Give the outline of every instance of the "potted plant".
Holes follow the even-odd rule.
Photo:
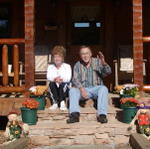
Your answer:
[[[137,112],[137,107],[139,104],[138,100],[132,97],[128,97],[130,98],[121,98],[120,103],[121,101],[121,105],[123,108],[123,122],[128,123],[130,123],[135,116]]]
[[[137,118],[138,121],[137,122],[138,128],[137,126],[139,133],[144,134],[147,136],[150,136],[150,121],[149,110],[145,109],[141,109],[139,114]]]
[[[35,99],[35,100],[39,102],[38,110],[44,110],[45,108],[46,102],[45,98],[47,93],[47,86],[34,86],[29,89],[30,93],[30,97]]]
[[[120,96],[124,98],[125,98],[128,97],[126,98],[131,97],[135,97],[137,95],[138,91],[138,85],[134,84],[125,84],[125,86],[124,84],[120,90]]]
[[[37,109],[39,104],[40,103],[35,100],[35,99],[29,98],[27,99],[22,103],[23,107],[21,107],[21,112],[22,120],[23,122],[28,124],[31,125],[35,125],[37,121]]]
[[[122,86],[122,89],[121,87],[119,93],[121,98],[133,98],[137,95],[138,91],[138,85],[134,84],[126,84]],[[120,106],[122,109],[124,108],[122,103]]]

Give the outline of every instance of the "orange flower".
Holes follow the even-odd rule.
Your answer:
[[[39,103],[39,101],[38,103],[35,99],[29,98],[28,98],[21,104],[25,107],[31,109],[36,109],[38,107]]]
[[[120,104],[123,104],[127,102],[131,102],[134,103],[139,104],[139,101],[134,98],[130,97],[132,98],[121,98],[120,102],[122,103]]]

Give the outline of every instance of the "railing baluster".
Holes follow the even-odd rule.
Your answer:
[[[14,86],[18,86],[19,84],[19,49],[18,45],[14,45],[13,48],[13,62],[14,76]]]
[[[3,76],[2,81],[4,86],[7,86],[8,84],[8,46],[7,45],[3,45],[2,50],[2,72]]]
[[[1,39],[0,40],[0,45],[4,45],[2,47],[2,69],[0,73],[0,77],[2,77],[2,85],[0,85],[0,93],[4,93],[19,92],[24,92],[25,90],[25,89],[24,85],[19,85],[19,67],[19,45],[24,45],[25,43],[25,39],[21,38],[11,38],[3,39],[5,38]],[[8,74],[8,46],[9,46],[13,47],[10,49],[13,50],[11,55],[13,59],[13,67],[14,73],[12,73]],[[13,79],[13,82],[14,86],[9,86],[9,77]]]

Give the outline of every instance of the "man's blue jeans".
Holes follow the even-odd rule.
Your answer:
[[[108,91],[107,87],[103,86],[105,85],[100,85],[98,86],[85,88],[87,92],[88,96],[88,98],[97,99],[97,106],[98,110],[97,113],[98,115],[103,114],[107,115],[108,105]],[[77,88],[71,88],[69,92],[70,103],[69,110],[70,113],[75,112],[80,112],[79,100],[81,100],[82,96],[81,98],[80,90]]]

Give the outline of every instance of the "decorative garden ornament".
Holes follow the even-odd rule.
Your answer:
[[[4,134],[6,138],[7,136],[8,140],[8,141],[12,141],[18,139],[22,137],[24,137],[28,136],[29,132],[29,126],[26,124],[20,124],[19,122],[18,113],[14,112],[10,112],[8,115],[8,122],[5,133]]]

